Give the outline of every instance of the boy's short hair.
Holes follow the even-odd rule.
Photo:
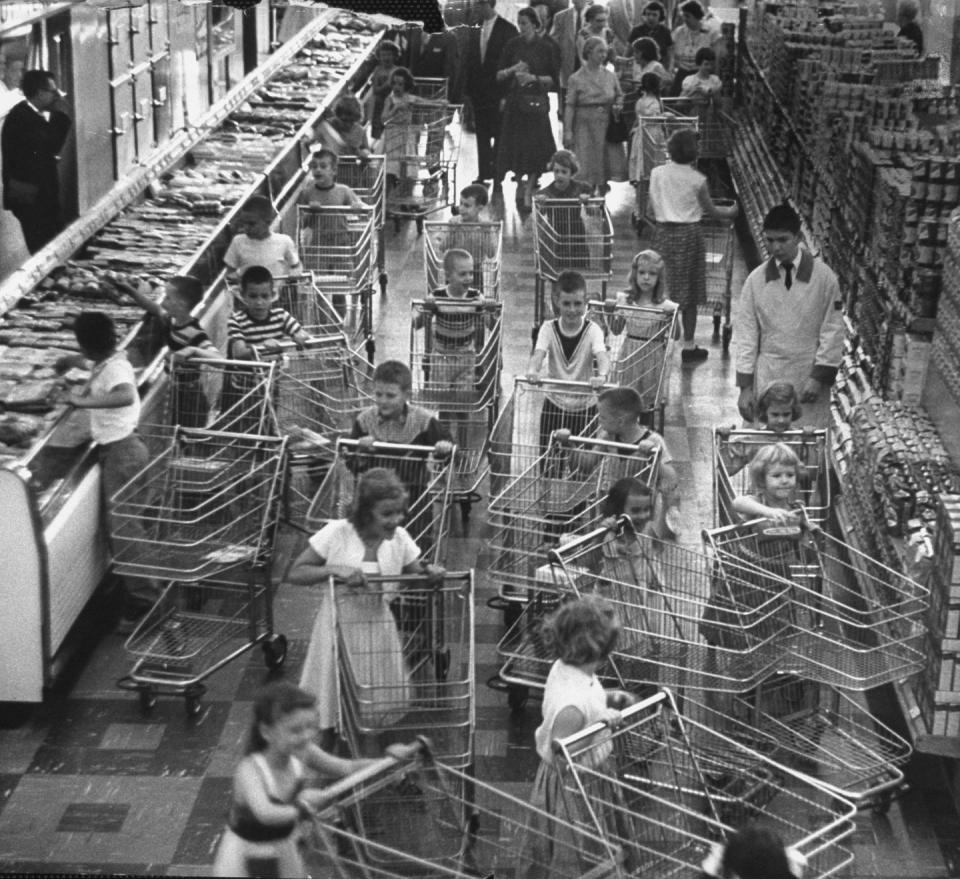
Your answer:
[[[797,391],[794,385],[788,382],[775,382],[766,388],[760,396],[757,402],[757,411],[761,420],[766,419],[769,405],[788,405],[792,406],[791,417],[794,422],[802,416],[802,409]]]
[[[554,286],[554,290],[556,294],[578,292],[586,292],[587,286],[584,276],[579,272],[567,269],[559,273]]]
[[[33,69],[24,71],[21,79],[20,88],[26,98],[30,99],[34,97],[47,86],[48,81],[55,78],[51,72],[43,69]]]
[[[654,11],[658,13],[660,17],[661,23],[666,19],[666,10],[662,3],[658,2],[658,0],[651,0],[643,6],[642,12],[645,13],[648,11]]]
[[[461,198],[473,198],[478,207],[485,207],[489,202],[489,194],[486,186],[479,184],[470,184],[462,189],[460,193]]]
[[[620,622],[611,603],[596,595],[587,595],[579,599],[565,603],[544,622],[543,633],[547,645],[561,661],[574,666],[605,659],[614,650],[620,631]]]
[[[332,169],[337,169],[339,162],[339,156],[335,151],[327,147],[322,147],[313,151],[310,157],[310,163],[319,162],[324,159],[330,160]]]
[[[593,3],[588,7],[584,13],[584,21],[588,22],[592,22],[595,17],[602,12],[606,12],[608,8],[604,5],[599,3]]]
[[[376,366],[373,375],[373,383],[394,384],[400,387],[403,392],[409,392],[412,387],[412,374],[407,364],[397,360],[386,360]]]
[[[692,129],[684,128],[673,133],[667,143],[667,149],[671,160],[678,164],[692,164],[698,158],[698,144],[696,132]]]
[[[698,67],[705,62],[716,62],[716,53],[711,47],[703,47],[696,52],[695,59],[695,63]]]
[[[903,17],[912,21],[919,15],[919,5],[917,0],[901,0],[898,4],[897,11],[898,17]]]
[[[245,292],[248,286],[252,284],[257,284],[268,283],[273,287],[273,276],[269,269],[263,266],[257,265],[253,265],[245,269],[240,276],[240,287],[241,295]]]
[[[473,258],[469,251],[459,248],[450,248],[444,253],[443,264],[445,273],[450,274],[454,269],[455,263],[459,260],[469,260],[472,264]]]
[[[358,121],[363,118],[363,110],[359,100],[353,95],[345,95],[338,100],[335,108],[334,113],[338,118],[348,120]]]
[[[73,329],[77,342],[85,352],[95,355],[102,355],[111,353],[117,346],[117,333],[114,321],[108,314],[98,311],[86,311],[79,314],[75,320]]]
[[[617,412],[639,418],[644,410],[642,397],[634,388],[626,387],[617,387],[604,390],[598,397],[598,403],[605,403]]]
[[[562,149],[555,152],[551,157],[548,163],[548,168],[552,168],[553,165],[558,165],[565,168],[571,172],[571,175],[576,175],[580,169],[578,160],[575,154],[570,150]]]
[[[680,6],[680,10],[681,14],[688,14],[701,21],[705,16],[705,12],[703,6],[696,0],[688,0]]]
[[[204,288],[202,283],[198,278],[188,275],[180,275],[169,278],[168,285],[182,302],[192,307],[196,306],[203,298]]]
[[[632,43],[633,51],[643,60],[648,62],[660,60],[660,50],[656,41],[649,37],[644,36],[637,39]]]
[[[763,231],[772,230],[787,231],[795,235],[799,235],[801,231],[801,219],[797,212],[785,202],[772,207],[765,216],[763,222]]]
[[[271,221],[277,216],[277,212],[273,204],[270,199],[264,196],[254,195],[246,201],[240,211],[254,214],[264,220]]]

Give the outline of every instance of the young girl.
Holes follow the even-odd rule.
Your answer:
[[[377,64],[371,75],[371,85],[369,96],[371,102],[369,116],[371,123],[371,137],[377,139],[381,137],[383,132],[383,125],[382,114],[385,101],[392,90],[391,78],[394,71],[398,69],[398,65],[401,54],[400,46],[395,42],[388,40],[384,40],[377,49]]]
[[[558,845],[566,823],[581,824],[587,816],[571,815],[569,810],[577,808],[564,790],[564,778],[556,764],[553,741],[572,735],[590,725],[602,721],[615,728],[620,722],[620,709],[632,703],[632,696],[622,691],[604,691],[596,673],[616,645],[620,627],[613,606],[595,595],[565,603],[543,623],[542,633],[545,644],[558,657],[551,667],[545,686],[542,709],[543,721],[535,733],[536,751],[542,759],[534,781],[530,801],[536,810],[523,846],[523,862],[532,864],[525,873],[526,879],[543,879],[561,872],[571,874],[569,860],[577,855],[566,845]],[[611,757],[612,745],[603,741],[610,733],[606,731],[584,745],[593,745],[590,766],[601,766]],[[610,814],[603,819],[625,821],[624,817]],[[619,838],[631,838],[618,828]]]
[[[222,877],[271,875],[289,877],[306,877],[306,869],[299,852],[297,826],[300,818],[310,809],[313,798],[307,788],[313,774],[339,778],[361,769],[372,761],[342,759],[325,752],[314,743],[317,727],[316,700],[312,695],[284,680],[263,687],[253,704],[253,720],[243,758],[237,768],[227,828],[221,840],[213,868],[213,875]],[[409,757],[409,747],[394,745],[387,752],[398,759]]]
[[[332,116],[325,116],[314,128],[314,141],[339,155],[354,155],[364,160],[370,158],[371,150],[366,131],[361,122],[363,115],[362,105],[354,95],[344,95],[337,103]]]
[[[588,200],[593,188],[589,183],[575,179],[580,170],[577,158],[573,152],[563,149],[554,153],[547,167],[554,177],[550,184],[537,190],[534,196],[547,220],[556,232],[558,238],[564,240],[563,254],[559,256],[558,263],[562,268],[581,269],[589,266],[590,255],[586,240],[586,230],[581,210],[568,206],[550,206],[546,201],[558,199],[575,199]]]
[[[398,589],[395,583],[368,584],[368,575],[426,574],[432,578],[442,578],[444,569],[421,562],[419,548],[401,524],[405,515],[408,494],[394,471],[379,467],[368,470],[358,480],[350,518],[330,522],[310,538],[308,546],[295,561],[287,578],[289,583],[320,587],[319,605],[301,681],[302,687],[317,694],[320,726],[326,741],[332,741],[337,719],[336,654],[334,648],[338,619],[341,650],[349,657],[358,686],[374,686],[393,695],[389,701],[378,701],[376,717],[365,717],[363,722],[385,727],[405,713],[410,697],[409,673],[403,657],[400,638],[390,604]],[[334,577],[336,593],[331,597],[328,580]]]
[[[757,404],[758,415],[766,430],[779,434],[791,429],[793,424],[803,415],[798,393],[792,383],[786,382],[776,382],[768,387],[761,395]]]
[[[739,496],[733,500],[733,509],[746,519],[764,518],[780,524],[797,524],[798,483],[802,472],[802,465],[798,457],[790,447],[783,443],[774,443],[763,447],[757,452],[748,466],[753,493]]]
[[[664,112],[661,97],[662,80],[656,73],[648,72],[641,77],[639,83],[640,95],[635,105],[636,122],[632,134],[628,172],[629,179],[636,188],[637,209],[635,214],[638,224],[645,217],[648,189],[648,178],[653,167],[661,163],[667,132],[662,124],[642,124],[641,119],[663,116]]]
[[[664,311],[674,311],[677,307],[676,303],[669,299],[666,294],[666,285],[664,281],[665,264],[660,254],[653,250],[647,249],[637,253],[632,261],[630,273],[628,277],[628,289],[617,293],[615,305],[641,306],[646,308],[657,307]]]

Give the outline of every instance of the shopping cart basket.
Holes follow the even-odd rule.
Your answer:
[[[609,381],[620,386],[633,388],[639,393],[643,402],[642,424],[663,434],[670,372],[673,361],[673,344],[678,328],[676,311],[627,305],[617,305],[614,300],[589,302],[588,318],[603,328],[610,356]]]
[[[447,101],[449,96],[448,79],[445,77],[414,77],[414,86],[412,93],[421,98],[432,101]]]
[[[701,864],[714,842],[722,841],[749,821],[759,821],[807,859],[806,877],[834,877],[853,861],[853,854],[841,845],[854,832],[855,807],[812,779],[730,737],[679,712],[671,692],[664,690],[622,711],[622,725],[613,731],[600,722],[553,744],[564,782],[564,804],[559,810],[573,825],[598,833],[619,849],[632,876],[699,877]]]
[[[717,527],[740,522],[740,516],[733,510],[732,503],[737,496],[746,495],[752,490],[749,477],[749,463],[760,448],[772,443],[784,443],[794,451],[802,464],[801,479],[797,487],[798,496],[810,521],[823,526],[831,514],[831,490],[828,457],[830,446],[828,431],[807,428],[775,433],[771,431],[728,428],[715,428],[714,433],[714,522]]]
[[[700,159],[713,160],[729,158],[738,127],[736,119],[722,111],[719,103],[716,99],[702,100],[675,97],[663,99],[662,103],[665,109],[682,116],[696,118],[698,135],[698,154]]]
[[[349,186],[356,196],[373,211],[374,221],[375,261],[379,274],[378,279],[382,295],[386,293],[388,279],[385,264],[386,255],[385,240],[386,203],[385,190],[385,157],[381,155],[371,155],[365,159],[357,156],[340,155],[337,168],[336,182]]]
[[[414,300],[411,304],[410,366],[413,377],[412,400],[431,411],[438,411],[440,418],[451,430],[457,446],[454,475],[454,498],[460,505],[464,530],[468,524],[472,503],[480,498],[477,492],[485,474],[489,436],[498,409],[500,394],[502,319],[502,304],[494,300]]]
[[[277,295],[277,306],[291,314],[301,325],[305,332],[313,336],[327,336],[345,333],[344,319],[334,307],[332,301],[321,292],[317,279],[313,273],[308,272],[299,276],[279,277],[274,279],[274,289]]]
[[[159,691],[184,694],[189,714],[198,713],[203,679],[257,644],[263,644],[268,667],[280,666],[286,657],[286,639],[273,633],[270,563],[278,516],[279,494],[285,450],[284,439],[178,428],[169,446],[114,495],[111,536],[116,574],[172,581],[129,638],[125,647],[138,658],[131,673],[117,682],[120,687],[138,690],[143,708],[152,708]]]
[[[443,103],[438,105],[411,105],[409,121],[398,123],[386,122],[383,134],[383,151],[386,157],[387,185],[387,215],[393,218],[397,230],[402,219],[415,219],[418,233],[422,233],[424,218],[452,205],[457,192],[456,177],[460,148],[460,131],[454,120],[461,111],[460,105]]]
[[[871,807],[876,814],[883,814],[889,809],[893,796],[904,789],[904,775],[900,768],[909,760],[913,749],[906,740],[871,715],[866,705],[842,691],[824,684],[787,675],[774,675],[751,692],[727,697],[715,705],[711,694],[694,694],[688,690],[684,696],[684,712],[716,730],[806,775],[861,809]]]
[[[474,685],[473,572],[447,573],[442,582],[435,585],[422,576],[402,576],[398,578],[369,578],[363,591],[331,584],[335,621],[341,734],[355,757],[377,756],[388,741],[402,742],[418,735],[429,735],[436,755],[448,765],[464,768],[472,765],[475,703]]]
[[[502,256],[502,221],[472,223],[427,221],[424,225],[424,263],[428,294],[445,285],[444,256],[447,250],[457,248],[469,252],[474,259],[474,280],[472,286],[479,290],[484,298],[500,299],[500,280]]]
[[[612,220],[603,198],[579,199],[546,199],[538,196],[533,202],[534,234],[535,307],[533,333],[534,341],[540,324],[553,314],[553,307],[547,305],[548,289],[564,270],[574,270],[583,275],[589,286],[602,299],[606,298],[606,286],[612,275],[613,237]]]
[[[318,207],[299,205],[297,209],[297,237],[303,267],[314,274],[316,282],[344,320],[344,328],[353,346],[365,345],[368,357],[372,363],[375,345],[372,328],[372,305],[375,210],[340,207]]]
[[[791,581],[793,633],[781,639],[779,646],[783,654],[777,671],[794,674],[844,689],[866,690],[907,677],[925,666],[923,647],[929,595],[928,589],[815,527],[770,528],[770,523],[761,520],[702,532],[704,541],[716,555],[718,566],[753,564]]]
[[[376,442],[340,438],[336,440],[334,460],[317,491],[306,517],[306,527],[315,531],[330,521],[347,517],[353,498],[357,478],[368,469],[379,466],[393,469],[406,487],[409,495],[405,528],[420,547],[425,561],[434,562],[440,561],[446,550],[446,539],[449,528],[449,510],[452,493],[453,462],[456,452],[447,456],[438,456],[433,447]]]
[[[371,879],[395,879],[399,876],[430,877],[434,879],[520,879],[539,867],[538,852],[552,843],[555,856],[549,872],[551,879],[626,879],[616,848],[596,834],[585,829],[565,826],[537,807],[473,778],[463,771],[434,761],[425,743],[416,762],[400,762],[388,757],[324,789],[315,818],[313,840],[306,858],[312,873],[343,878],[361,876]]]
[[[733,260],[733,244],[735,233],[733,220],[704,217],[701,221],[705,252],[705,276],[706,298],[697,310],[701,313],[711,315],[713,319],[713,341],[722,341],[723,352],[728,351],[732,335],[731,312],[731,295]],[[719,206],[726,207],[735,204],[734,200],[714,197],[713,202]]]

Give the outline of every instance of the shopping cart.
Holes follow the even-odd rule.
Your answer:
[[[905,789],[902,768],[910,758],[913,749],[905,739],[871,715],[866,705],[842,691],[830,686],[788,675],[776,675],[764,681],[754,691],[717,700],[712,694],[694,694],[688,690],[684,696],[684,712],[716,730],[816,780],[842,798],[851,801],[858,809],[871,808],[877,814],[886,814],[894,797]]]
[[[412,93],[421,98],[432,101],[447,101],[449,96],[448,79],[445,77],[414,77],[414,86]]]
[[[671,692],[664,690],[622,711],[622,725],[613,731],[600,722],[554,743],[556,759],[561,762],[565,796],[557,817],[604,837],[620,851],[630,876],[699,877],[701,864],[714,842],[722,841],[751,820],[761,823],[807,859],[806,877],[838,876],[853,860],[853,854],[841,844],[853,834],[855,807],[815,780],[678,711]]]
[[[311,503],[305,522],[307,529],[317,530],[330,521],[348,517],[357,478],[368,469],[379,466],[393,469],[406,487],[409,495],[405,528],[420,547],[425,562],[440,562],[446,550],[446,539],[449,528],[449,511],[452,493],[453,460],[457,454],[438,456],[433,447],[376,442],[339,438],[334,445],[334,460]]]
[[[731,314],[734,226],[733,220],[704,217],[701,222],[705,253],[705,277],[706,297],[697,310],[701,313],[711,315],[713,319],[713,341],[722,341],[722,350],[728,352],[732,334]],[[734,205],[735,200],[715,197],[713,201],[717,206],[726,207]]]
[[[553,307],[547,305],[548,285],[552,288],[560,273],[566,270],[574,270],[583,275],[590,289],[601,299],[606,299],[606,286],[612,275],[613,237],[612,220],[603,198],[579,199],[547,199],[538,196],[533,201],[535,290],[533,340],[541,323],[553,315]]]
[[[562,825],[551,814],[472,777],[464,771],[434,761],[426,742],[415,762],[401,762],[387,757],[325,788],[314,819],[312,841],[306,859],[312,874],[375,879],[395,879],[399,876],[426,877],[433,879],[521,879],[541,865],[537,855],[546,846],[553,845],[554,855],[549,874],[552,879],[627,879],[615,847],[590,830]]]
[[[303,267],[314,274],[316,282],[343,319],[345,331],[353,347],[365,346],[369,361],[373,362],[375,343],[372,327],[372,300],[375,235],[375,210],[340,207],[318,207],[299,205],[297,209],[297,237]]]
[[[752,491],[749,474],[749,463],[760,448],[772,443],[784,443],[794,451],[802,464],[801,479],[797,487],[798,495],[809,521],[824,526],[831,513],[831,484],[828,460],[830,444],[828,431],[807,428],[775,433],[771,431],[729,428],[714,428],[714,522],[717,527],[739,523],[740,517],[732,508],[733,500]]]
[[[479,290],[485,299],[500,299],[500,277],[502,257],[502,221],[476,223],[427,221],[424,225],[424,262],[428,293],[445,285],[444,256],[447,250],[454,248],[465,250],[472,255],[474,262],[474,280],[472,286]]]
[[[286,443],[284,439],[178,428],[169,446],[114,495],[111,534],[116,574],[171,582],[125,643],[137,659],[131,672],[117,683],[121,687],[138,691],[143,709],[152,708],[160,691],[185,695],[188,714],[198,714],[205,678],[258,643],[262,645],[268,667],[279,667],[286,657],[286,638],[274,633],[270,563],[277,522]]]
[[[301,325],[305,332],[313,336],[327,336],[345,333],[344,318],[338,313],[330,299],[321,292],[315,274],[308,272],[298,276],[280,277],[274,278],[274,290],[277,295],[277,306],[291,314]]]
[[[460,130],[455,121],[461,111],[460,105],[443,103],[439,105],[411,105],[409,121],[401,123],[386,123],[383,134],[383,151],[386,157],[387,187],[387,215],[393,218],[397,231],[402,219],[415,219],[419,235],[426,217],[452,205],[457,192],[456,177],[460,148]]]
[[[554,657],[544,651],[540,628],[545,615],[563,601],[590,593],[600,594],[614,605],[622,626],[617,648],[601,673],[630,691],[652,686],[691,687],[719,692],[744,692],[766,679],[778,658],[777,641],[790,630],[789,605],[790,582],[748,565],[718,568],[712,556],[652,537],[634,534],[628,520],[622,518],[614,528],[600,526],[544,551],[547,562],[537,569],[537,592],[497,646],[504,663],[499,675],[522,700],[530,689],[542,689]]]
[[[641,158],[632,164],[638,165],[640,171],[637,183],[637,209],[634,220],[638,223],[652,222],[654,218],[649,207],[649,183],[652,170],[668,161],[667,142],[675,132],[686,129],[699,130],[699,117],[680,115],[667,111],[662,115],[637,117],[632,149]]]
[[[640,394],[643,404],[642,424],[663,434],[670,372],[673,361],[673,345],[678,326],[676,311],[627,305],[617,305],[614,300],[598,301],[589,302],[588,318],[603,327],[610,358],[609,381],[620,386],[633,388]]]
[[[776,671],[793,674],[839,688],[863,691],[908,677],[925,666],[924,642],[929,595],[928,589],[813,526],[774,527],[768,522],[760,520],[702,532],[704,541],[712,550],[721,571],[732,565],[752,564],[791,581],[792,633],[783,636],[778,644],[782,655]]]
[[[411,575],[392,578],[370,578],[362,594],[347,586],[333,600],[335,622],[341,734],[355,757],[377,756],[387,743],[408,740],[417,735],[429,735],[436,755],[448,765],[466,769],[472,764],[475,721],[473,598],[473,573],[447,573],[440,584],[431,584],[425,577]]]
[[[412,301],[410,349],[410,366],[413,377],[412,398],[415,403],[436,412],[452,433],[457,446],[455,463],[453,497],[460,504],[463,528],[467,527],[473,502],[479,500],[478,489],[485,475],[489,436],[499,405],[500,392],[502,321],[502,304],[495,300],[443,300]]]
[[[371,155],[365,159],[357,156],[340,155],[337,168],[336,182],[349,186],[361,201],[372,209],[374,218],[375,263],[379,273],[378,279],[382,296],[386,293],[388,279],[386,271],[385,227],[386,213],[385,182],[385,157],[381,155]]]

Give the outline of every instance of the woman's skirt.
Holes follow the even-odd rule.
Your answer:
[[[663,257],[666,271],[665,276],[668,297],[677,304],[681,310],[697,306],[706,301],[705,246],[701,225],[697,223],[655,223],[655,248]]]
[[[573,124],[574,151],[580,164],[578,178],[596,186],[602,186],[612,180],[626,180],[626,160],[622,143],[610,143],[605,139],[610,117],[610,109],[604,105],[577,108]]]
[[[519,111],[517,97],[512,95],[507,98],[498,143],[497,168],[498,180],[511,171],[520,175],[539,175],[545,172],[548,161],[556,150],[549,114],[526,114]]]

